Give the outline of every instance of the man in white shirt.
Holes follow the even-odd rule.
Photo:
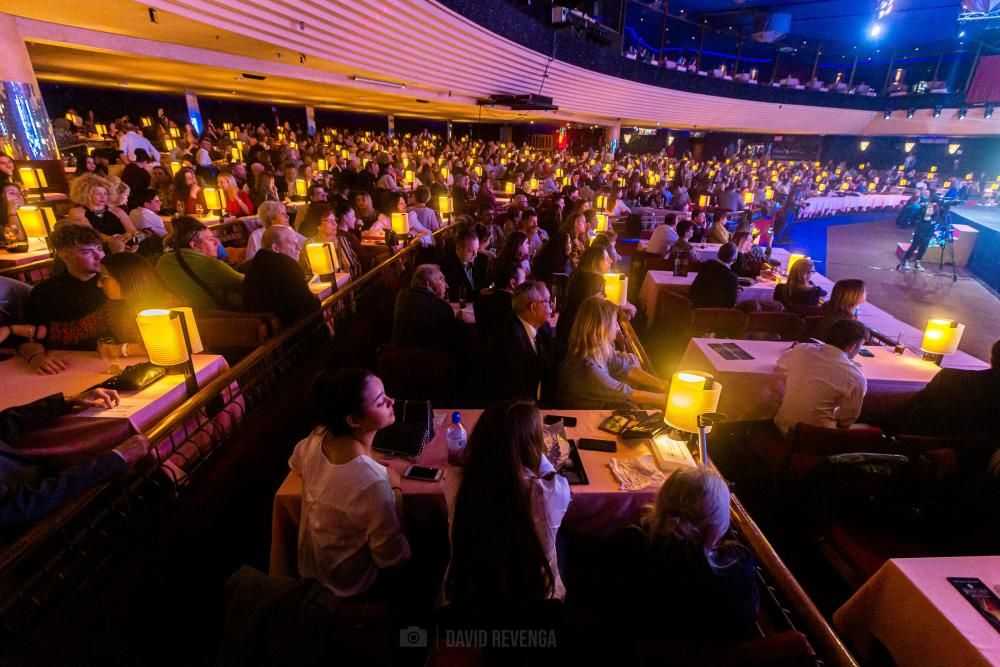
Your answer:
[[[779,373],[785,376],[784,398],[773,421],[784,435],[799,422],[827,428],[850,428],[860,414],[867,387],[865,375],[853,358],[858,354],[867,335],[864,325],[857,321],[844,319],[831,325],[824,344],[805,343],[796,345],[782,354],[777,363]]]
[[[157,163],[160,161],[160,154],[147,139],[138,133],[135,125],[129,124],[127,127],[127,131],[121,138],[119,144],[119,148],[128,156],[129,160],[135,160],[135,149],[140,148],[144,149],[149,156]]]
[[[673,213],[665,215],[664,223],[656,227],[653,231],[649,240],[646,251],[647,253],[665,256],[669,250],[679,238],[676,228],[676,217]]]
[[[159,215],[162,203],[156,190],[147,189],[137,195],[136,200],[138,206],[129,213],[129,217],[136,229],[150,232],[163,239],[168,234],[163,220]]]
[[[200,146],[195,155],[196,164],[200,167],[206,169],[210,169],[213,165],[210,150],[211,152],[212,144],[208,139],[201,139],[199,146]]]

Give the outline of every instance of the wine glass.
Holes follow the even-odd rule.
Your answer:
[[[111,338],[99,338],[97,342],[98,351],[107,365],[105,373],[111,375],[115,375],[121,372],[121,368],[119,364],[120,349],[121,345],[117,343]]]

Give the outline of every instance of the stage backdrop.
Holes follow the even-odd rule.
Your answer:
[[[971,104],[1000,102],[1000,55],[981,57],[967,94],[967,102]]]

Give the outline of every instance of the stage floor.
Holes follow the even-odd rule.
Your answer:
[[[956,206],[951,209],[953,214],[962,217],[974,224],[991,229],[992,231],[1000,233],[1000,207],[964,206]]]

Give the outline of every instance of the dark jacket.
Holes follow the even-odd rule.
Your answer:
[[[468,333],[465,324],[456,318],[451,306],[426,287],[410,287],[399,290],[395,303],[391,344],[396,346],[420,349],[434,349],[460,354],[467,348]]]
[[[898,423],[898,430],[906,434],[935,436],[975,436],[995,432],[995,411],[1000,404],[1000,368],[977,370],[943,368],[921,391],[908,402]]]
[[[459,288],[466,288],[466,299],[470,302],[474,302],[480,291],[489,286],[489,259],[481,253],[477,253],[472,263],[472,281],[470,282],[465,270],[454,251],[448,252],[439,265],[448,285],[449,300],[453,302],[459,301]]]
[[[260,249],[249,264],[243,284],[243,309],[250,312],[270,312],[275,314],[284,326],[290,325],[306,315],[319,309],[320,305],[318,298],[309,290],[301,265],[294,260],[280,253],[265,249]]]
[[[777,301],[787,306],[818,306],[821,298],[826,295],[826,291],[820,286],[812,285],[807,291],[793,293],[788,287],[788,283],[783,283],[775,286],[773,300]]]
[[[67,271],[63,271],[37,284],[28,295],[24,308],[24,321],[33,324],[48,324],[55,321],[68,322],[80,319],[100,309],[108,299],[98,285],[97,276],[87,281],[82,281],[74,277]],[[96,350],[96,339],[88,339],[80,342],[79,349]]]
[[[504,399],[537,400],[541,384],[541,403],[551,405],[556,394],[556,381],[559,356],[553,334],[548,324],[543,325],[537,332],[534,350],[522,322],[515,314],[511,313],[501,329],[494,335],[489,344],[489,356],[493,365],[492,373],[488,377],[492,380],[490,396],[497,400]]]
[[[721,308],[731,308],[735,306],[738,295],[738,277],[731,269],[717,261],[710,261],[702,264],[690,288],[689,296],[694,308],[704,308],[708,307]]]
[[[487,293],[480,295],[473,304],[477,334],[483,340],[489,340],[506,322],[512,314],[512,293],[505,290],[495,289]]]
[[[12,407],[0,412],[0,528],[35,521],[90,487],[124,472],[127,465],[119,455],[111,451],[102,452],[89,458],[85,462],[65,468],[58,468],[25,456],[8,443],[14,442],[27,432],[43,427],[56,418],[69,413],[72,408],[61,394],[55,394],[26,405]]]

